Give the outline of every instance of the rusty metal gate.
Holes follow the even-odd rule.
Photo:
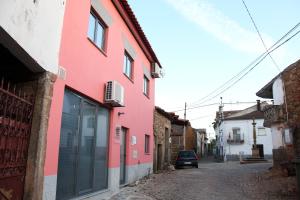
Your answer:
[[[23,196],[26,168],[28,150],[31,128],[32,115],[33,111],[33,95],[30,96],[21,91],[16,89],[17,86],[11,87],[10,83],[5,83],[2,78],[0,85],[0,200],[21,200]]]

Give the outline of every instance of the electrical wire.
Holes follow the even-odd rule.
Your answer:
[[[256,30],[256,32],[257,32],[264,47],[270,58],[274,65],[278,70],[280,73],[281,71],[281,70],[278,65],[275,61],[274,58],[273,58],[268,50],[267,46],[263,39],[261,34],[254,20],[254,19],[251,14],[244,0],[242,0],[242,1],[247,12]]]
[[[222,93],[222,92],[217,95],[213,96],[213,98],[208,98],[211,96],[222,89],[223,89],[230,83],[235,79],[237,78],[247,70],[254,64],[262,60],[263,59],[269,54],[294,37],[299,33],[299,31],[297,32],[289,38],[284,42],[278,46],[275,45],[277,45],[285,38],[289,35],[300,26],[300,22],[299,22],[278,40],[269,48],[263,53],[255,59],[248,65],[235,75],[227,81],[204,97],[192,103],[191,105],[195,105],[197,103],[198,105],[206,102],[209,101],[217,96]],[[234,82],[235,83],[242,79],[240,77],[239,80]],[[244,77],[244,76],[245,75],[241,76]]]
[[[238,79],[230,85],[220,92],[214,96],[207,100],[202,102],[203,103],[204,103],[211,100],[215,98],[229,89],[237,83],[248,74],[257,66],[269,55],[267,54],[265,55],[264,55],[262,59],[257,63]],[[300,33],[300,30],[297,32],[289,38],[275,48],[268,52],[270,52],[271,53],[280,47],[294,37],[298,34]]]

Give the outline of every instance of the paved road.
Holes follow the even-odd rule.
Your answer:
[[[153,175],[148,179],[143,181],[135,187],[126,187],[118,194],[114,196],[111,200],[148,200],[183,200],[188,199],[211,200],[242,200],[259,199],[263,200],[296,199],[295,192],[289,191],[289,188],[293,188],[294,178],[271,178],[265,175],[268,173],[268,168],[271,167],[271,163],[241,165],[237,162],[220,163],[200,162],[198,169],[192,168],[173,171]]]

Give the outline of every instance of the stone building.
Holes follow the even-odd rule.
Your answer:
[[[184,136],[184,128],[186,128],[186,130],[189,130],[188,126],[190,126],[190,124],[188,120],[180,119],[178,115],[176,115],[173,113],[171,113],[172,117],[172,121],[171,138],[171,163],[174,164],[177,157],[179,151],[185,149],[186,140]]]
[[[264,109],[264,127],[270,127],[272,132],[273,148],[273,153],[274,167],[278,167],[281,162],[286,161],[291,161],[295,156],[300,156],[300,86],[300,60],[297,61],[289,66],[274,78],[266,85],[260,90],[255,94],[258,96],[263,98],[272,99],[274,103]]]
[[[185,149],[188,150],[195,150],[193,151],[197,152],[197,137],[196,133],[192,127],[191,126],[189,122],[188,125],[186,127],[185,145]]]
[[[153,164],[153,171],[156,172],[160,170],[165,169],[170,163],[170,157],[171,153],[170,148],[170,142],[171,122],[172,118],[170,114],[159,107],[155,107],[154,114],[154,143]]]

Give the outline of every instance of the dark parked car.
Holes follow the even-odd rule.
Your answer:
[[[193,166],[197,168],[198,168],[198,158],[195,152],[191,150],[186,150],[184,151],[179,151],[176,161],[175,166],[175,168],[177,168],[185,166]]]

